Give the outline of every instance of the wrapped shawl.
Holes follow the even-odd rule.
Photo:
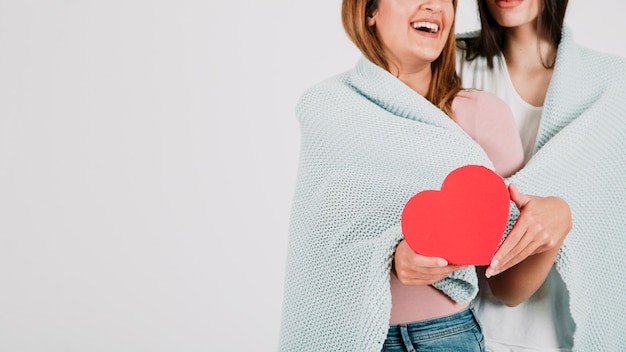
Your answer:
[[[386,336],[391,305],[389,274],[395,246],[401,240],[400,215],[405,202],[414,194],[425,189],[438,189],[449,171],[463,165],[476,163],[494,169],[483,150],[459,126],[440,110],[386,71],[362,57],[354,69],[320,83],[307,90],[299,101],[296,112],[301,126],[301,156],[290,224],[280,345],[280,351],[380,351]],[[623,61],[596,54],[573,45],[562,45],[547,101],[539,137],[540,150],[528,165],[511,179],[523,193],[561,196],[567,200],[573,212],[574,227],[567,238],[557,259],[557,267],[569,288],[572,314],[577,326],[575,341],[578,350],[626,350],[626,333],[622,327],[626,310],[626,271],[619,266],[626,249],[626,126],[622,117],[626,109],[625,89],[626,67]],[[477,295],[476,271],[471,267],[454,273],[433,285],[458,302],[468,302]],[[512,211],[512,224],[517,213]]]
[[[626,271],[624,267],[626,252],[626,59],[593,51],[575,44],[570,31],[565,29],[559,46],[555,68],[546,98],[534,156],[522,170],[508,180],[518,185],[520,192],[542,196],[555,195],[566,199],[572,211],[573,227],[566,239],[556,260],[556,268],[566,284],[570,297],[570,312],[576,325],[573,351],[626,351]]]

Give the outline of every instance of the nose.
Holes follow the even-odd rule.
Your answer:
[[[423,6],[426,11],[429,11],[434,13],[440,11],[442,7],[441,0],[428,0],[424,2]]]

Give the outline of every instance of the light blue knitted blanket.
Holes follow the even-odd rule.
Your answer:
[[[524,193],[539,195],[558,195],[570,204],[574,225],[565,242],[555,264],[567,287],[570,295],[570,311],[576,325],[574,337],[574,351],[626,351],[626,196],[626,59],[596,52],[575,44],[571,32],[566,29],[559,47],[555,69],[545,102],[535,154],[525,168],[508,180],[517,184]]]
[[[280,351],[380,351],[387,332],[390,310],[389,271],[394,249],[401,238],[400,215],[405,202],[418,191],[438,188],[451,170],[466,164],[492,165],[480,147],[446,115],[386,71],[362,58],[353,70],[331,78],[307,90],[298,104],[297,114],[301,127],[301,156],[291,218],[280,344]],[[567,200],[573,211],[574,226],[558,258],[558,267],[571,293],[571,309],[577,328],[575,343],[579,351],[601,351],[626,350],[624,324],[626,313],[626,271],[621,268],[626,248],[626,124],[623,117],[626,111],[626,66],[623,61],[599,56],[587,50],[569,46],[563,47],[548,96],[539,138],[541,149],[528,165],[512,179],[523,193],[561,196]],[[433,285],[458,302],[468,302],[476,296],[477,280],[473,267],[456,273]]]

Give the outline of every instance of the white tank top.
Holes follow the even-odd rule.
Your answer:
[[[539,107],[533,106],[522,99],[514,88],[508,72],[506,64],[503,57],[498,57],[494,59],[494,70],[489,70],[485,59],[476,59],[470,62],[464,61],[459,61],[457,66],[465,88],[476,88],[481,89],[496,95],[507,103],[512,111],[517,123],[518,128],[524,149],[525,161],[529,160],[533,153],[541,117],[543,107]],[[458,58],[465,55],[461,50],[459,52]]]
[[[569,312],[569,294],[560,276],[553,267],[544,283],[536,293],[525,302],[515,307],[508,307],[500,303],[491,292],[483,273],[479,273],[480,293],[473,303],[483,327],[487,351],[498,352],[539,351],[556,352],[571,351],[573,343],[574,323]],[[519,96],[512,83],[503,57],[494,57],[494,69],[489,69],[485,59],[478,58],[469,62],[465,60],[465,51],[459,50],[457,54],[457,68],[464,87],[482,89],[499,97],[507,103],[514,114],[523,145],[526,163],[533,154],[543,108],[530,105]]]

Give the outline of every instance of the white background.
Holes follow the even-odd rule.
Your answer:
[[[341,29],[339,0],[303,1],[151,0],[0,0],[0,351],[273,351],[277,347],[290,204],[296,176],[300,132],[293,113],[297,98],[307,86],[352,67],[359,55]],[[572,0],[567,18],[580,44],[625,56],[626,2],[615,0],[594,1]],[[474,1],[461,0],[458,31],[475,29]]]

